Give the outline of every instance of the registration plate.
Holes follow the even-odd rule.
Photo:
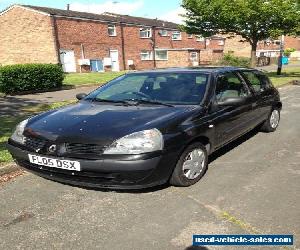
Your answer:
[[[29,158],[30,163],[36,164],[37,165],[44,166],[52,168],[58,168],[73,171],[81,171],[80,162],[76,161],[64,160],[57,159],[45,157],[34,155],[29,154],[28,156]]]

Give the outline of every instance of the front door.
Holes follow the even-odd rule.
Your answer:
[[[212,121],[215,127],[215,139],[216,147],[219,147],[238,137],[249,129],[249,123],[251,119],[252,105],[251,101],[253,96],[250,90],[245,82],[234,72],[226,72],[228,73],[223,73],[217,77],[216,82],[216,87],[215,94],[216,102],[224,100],[227,98],[236,97],[247,97],[249,101],[242,105],[237,107],[235,106],[221,106],[216,108],[215,114],[211,114],[216,117],[214,121]]]
[[[62,50],[64,49],[60,50],[60,58],[64,72],[76,72],[76,67],[74,51],[72,50]]]
[[[110,55],[112,62],[112,71],[118,71],[120,70],[119,65],[119,57],[118,50],[110,50]]]

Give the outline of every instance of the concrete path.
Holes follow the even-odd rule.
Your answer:
[[[81,93],[89,93],[98,87],[96,86],[90,86],[88,87],[83,87],[66,90],[55,91],[49,92],[40,93],[25,95],[19,95],[3,97],[0,97],[0,115],[10,115],[18,112],[24,107],[28,105],[33,105],[43,103],[50,103],[71,100],[76,99],[76,94]]]
[[[270,66],[257,67],[257,69],[263,70],[268,72],[277,71],[278,66],[276,65],[268,65]],[[282,69],[284,73],[284,69],[287,68],[292,68],[299,67],[300,69],[300,61],[296,61],[298,62],[294,62],[287,65],[283,65],[283,68]]]
[[[139,250],[143,249],[168,250],[182,250],[249,249],[300,249],[300,163],[300,86],[288,86],[280,90],[283,103],[282,120],[277,132],[268,134],[254,131],[228,146],[210,158],[211,163],[206,176],[196,185],[186,188],[167,187],[139,192],[116,192],[101,190],[92,190],[74,187],[49,181],[31,174],[26,174],[0,186],[0,249],[64,249]],[[294,234],[295,248],[261,247],[224,247],[191,247],[193,234],[252,234],[250,233],[271,234]]]

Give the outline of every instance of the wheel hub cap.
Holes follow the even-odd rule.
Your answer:
[[[278,110],[273,110],[273,111],[270,118],[270,124],[273,129],[277,127],[279,123],[279,114]]]
[[[183,172],[186,178],[191,179],[191,180],[196,178],[200,175],[204,168],[205,162],[205,156],[204,152],[200,149],[195,149],[189,153],[185,159],[184,163],[183,164]]]

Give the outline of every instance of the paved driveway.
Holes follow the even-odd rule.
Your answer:
[[[204,179],[194,186],[186,188],[165,187],[159,189],[133,193],[83,189],[52,182],[27,173],[0,187],[0,249],[128,249],[187,249],[192,243],[192,234],[230,234],[237,233],[294,234],[297,242],[297,247],[300,248],[300,114],[300,86],[287,86],[280,91],[284,105],[281,124],[277,132],[269,134],[252,132],[212,157],[210,167]],[[273,248],[256,247],[252,249],[277,249]],[[220,249],[214,247],[192,249]],[[237,249],[232,246],[225,249]]]

